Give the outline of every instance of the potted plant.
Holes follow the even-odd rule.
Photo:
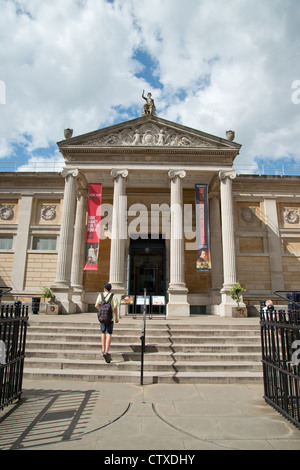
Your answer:
[[[241,307],[240,305],[243,300],[242,294],[247,291],[240,285],[239,281],[237,284],[230,289],[230,294],[231,298],[237,302],[237,307],[233,309],[233,317],[246,317],[247,315],[247,308],[245,307]]]
[[[42,285],[43,296],[44,298],[49,299],[49,303],[47,304],[46,311],[47,314],[59,314],[60,312],[60,305],[56,302],[56,298],[53,292],[50,288],[43,286]]]

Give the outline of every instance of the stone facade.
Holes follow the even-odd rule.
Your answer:
[[[59,237],[61,222],[61,211],[64,192],[64,182],[59,174],[51,173],[29,173],[2,173],[0,185],[0,284],[12,287],[14,296],[25,300],[28,296],[40,294],[40,286],[54,283],[56,276],[57,245]]]
[[[238,269],[239,281],[247,287],[245,298],[252,302],[256,299],[272,297],[274,291],[291,290],[299,290],[300,270],[300,222],[299,218],[300,204],[299,177],[261,176],[241,176],[237,178],[233,193],[235,204],[235,233],[237,249]]]
[[[161,272],[155,285],[167,299],[166,313],[170,318],[204,312],[217,315],[231,316],[234,304],[229,295],[230,288],[238,281],[247,289],[244,298],[245,305],[257,304],[259,300],[274,297],[274,291],[299,289],[300,274],[300,177],[236,175],[232,167],[240,149],[239,144],[170,122],[150,115],[81,136],[69,138],[58,143],[66,164],[62,173],[2,173],[0,185],[0,284],[13,287],[12,295],[22,300],[34,295],[41,295],[41,286],[52,287],[64,313],[86,311],[94,304],[97,293],[108,280],[112,283],[114,292],[121,295],[133,290],[138,276],[146,276],[139,260],[158,265]],[[103,185],[103,205],[113,208],[109,222],[103,228],[104,235],[100,241],[98,271],[83,271],[87,213],[87,198],[88,184],[97,182]],[[212,260],[212,272],[197,272],[195,234],[196,226],[195,203],[195,184],[207,184],[209,189],[210,240]],[[140,232],[139,241],[132,236],[135,229]],[[156,242],[148,235],[154,231]],[[178,211],[170,210],[173,206],[183,209]],[[152,265],[153,277],[158,275]],[[127,207],[122,206],[125,199]],[[190,213],[184,211],[188,206]]]

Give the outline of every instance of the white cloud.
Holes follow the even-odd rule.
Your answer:
[[[172,96],[178,87],[185,90],[186,96],[184,100],[171,101],[164,111],[169,119],[179,119],[183,123],[222,136],[228,128],[235,128],[237,141],[243,144],[240,161],[248,161],[258,155],[280,158],[293,154],[300,160],[299,139],[295,131],[300,125],[300,108],[291,103],[291,83],[300,75],[299,64],[299,37],[298,28],[300,16],[300,5],[295,1],[252,1],[233,0],[226,2],[222,0],[206,1],[173,2],[169,0],[164,0],[161,15],[157,15],[157,9],[161,2],[157,0],[153,2],[154,8],[147,11],[147,25],[143,28],[145,19],[142,1],[136,11],[145,34],[145,44],[158,61],[160,72],[160,80]],[[165,22],[169,12],[170,18],[169,23]]]
[[[111,113],[111,107],[116,105],[131,106],[134,102],[136,80],[134,76],[136,64],[131,57],[136,44],[136,32],[131,27],[131,17],[120,9],[115,9],[105,1],[88,1],[83,3],[72,0],[61,2],[57,0],[31,1],[19,1],[18,5],[31,14],[18,13],[17,4],[9,0],[4,3],[0,24],[1,36],[0,61],[3,65],[4,80],[7,87],[7,105],[1,108],[2,116],[1,128],[8,141],[15,142],[18,136],[27,136],[29,149],[44,147],[49,143],[63,138],[63,128],[73,127],[77,134],[94,130],[101,122],[105,122]]]
[[[113,3],[102,0],[1,0],[0,35],[0,79],[6,84],[6,105],[0,105],[0,157],[13,156],[19,144],[29,153],[63,139],[63,129],[69,127],[78,135],[118,121],[139,116],[142,108],[141,92],[143,88],[153,93],[159,116],[223,137],[229,128],[236,130],[236,140],[243,145],[239,162],[251,162],[257,156],[278,158],[291,157],[300,161],[299,133],[300,123],[300,105],[292,104],[292,83],[300,77],[299,63],[300,45],[299,33],[300,9],[298,0],[252,0],[248,2],[241,0],[125,0],[117,0]],[[161,84],[159,89],[151,86],[151,80],[134,55],[137,50],[144,50],[152,59],[152,72]]]
[[[48,157],[37,156],[29,158],[28,162],[23,165],[17,166],[16,171],[21,172],[60,172],[64,169],[65,163],[63,157],[57,151],[53,155],[49,155]]]

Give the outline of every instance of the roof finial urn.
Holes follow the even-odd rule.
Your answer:
[[[70,129],[68,128],[64,130],[64,135],[65,139],[68,139],[72,137],[73,133],[73,129]]]
[[[232,142],[234,140],[235,136],[235,132],[231,130],[227,131],[226,132],[226,136],[227,140],[231,141]]]

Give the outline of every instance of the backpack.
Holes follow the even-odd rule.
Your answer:
[[[98,314],[97,314],[99,322],[106,324],[108,324],[112,322],[113,314],[111,303],[112,297],[113,299],[114,294],[110,294],[108,300],[105,300],[104,295],[102,292],[101,297],[102,301],[99,307]]]

